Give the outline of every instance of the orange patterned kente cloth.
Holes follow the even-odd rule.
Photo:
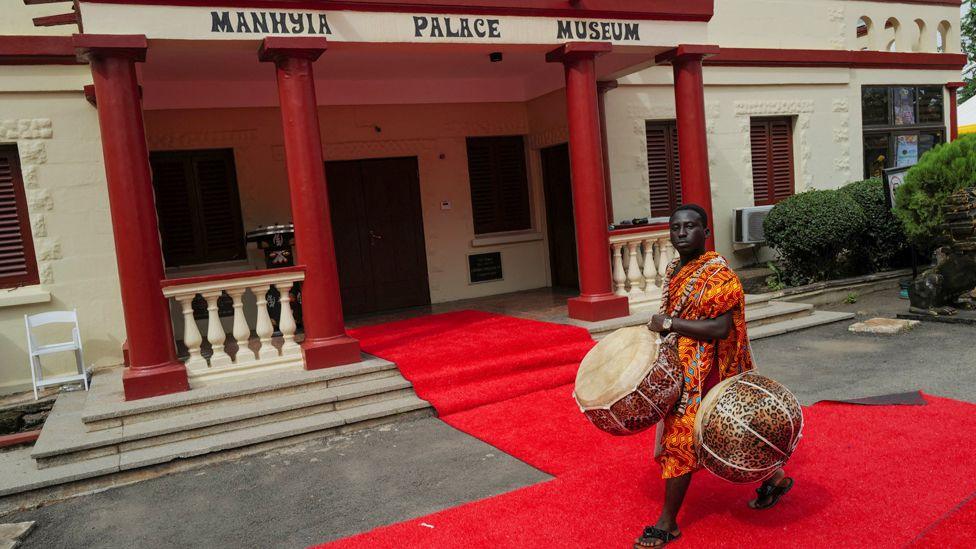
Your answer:
[[[716,318],[731,311],[734,326],[726,339],[715,341],[701,341],[682,336],[678,338],[678,350],[684,373],[684,389],[681,402],[659,424],[659,446],[656,458],[662,468],[662,478],[673,478],[698,470],[698,462],[693,442],[695,418],[703,396],[709,388],[722,380],[753,368],[748,337],[746,333],[744,292],[738,277],[723,258],[714,252],[708,252],[679,269],[677,260],[671,263],[666,273],[668,294],[661,308],[665,313],[672,316],[686,291],[691,291],[678,315],[681,319],[696,320]]]

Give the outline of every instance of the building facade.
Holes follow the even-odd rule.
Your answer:
[[[958,0],[712,0],[621,2],[612,0],[271,2],[259,0],[85,0],[13,6],[0,21],[0,183],[7,183],[8,265],[0,302],[0,391],[19,390],[29,382],[22,315],[48,310],[78,308],[87,358],[99,367],[125,362],[128,398],[167,393],[262,368],[323,367],[357,360],[358,344],[344,333],[343,316],[554,286],[578,289],[568,315],[588,322],[627,314],[640,303],[653,303],[667,246],[659,222],[681,201],[704,203],[711,210],[715,247],[739,266],[755,260],[755,246],[734,243],[733,209],[773,204],[802,190],[833,188],[914,159],[954,135],[955,92],[966,57],[960,53]],[[245,233],[293,221],[296,267],[277,268]],[[301,349],[293,340],[298,320],[305,336]],[[268,298],[278,303],[270,316],[265,313]],[[296,279],[302,292],[286,299]],[[285,340],[272,345],[272,330]]]

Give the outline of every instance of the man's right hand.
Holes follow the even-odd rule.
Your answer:
[[[664,322],[668,317],[662,314],[654,314],[651,318],[647,325],[649,330],[654,332],[661,333],[665,331],[664,326]]]

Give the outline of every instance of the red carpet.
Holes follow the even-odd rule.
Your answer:
[[[972,493],[964,504],[946,514],[943,519],[933,525],[919,536],[913,546],[936,549],[971,549],[976,546],[976,493]]]
[[[653,433],[621,438],[603,434],[586,421],[571,398],[575,364],[563,361],[580,358],[591,343],[583,330],[465,311],[357,330],[364,350],[396,362],[421,396],[430,400],[448,423],[558,478],[554,480],[335,542],[328,548],[425,547],[629,547],[638,532],[658,515],[662,485],[657,467],[651,460]],[[972,547],[976,515],[976,467],[970,438],[976,430],[976,405],[928,396],[929,406],[862,406],[822,403],[806,409],[806,435],[788,467],[797,487],[774,509],[760,513],[745,507],[755,486],[734,486],[707,473],[697,474],[679,519],[685,537],[671,546],[748,547],[906,547]]]
[[[396,363],[403,375],[414,383],[417,394],[431,403],[442,417],[450,414],[536,391],[574,382],[579,362],[594,343],[586,330],[569,326],[513,318],[474,311],[462,311],[349,330],[351,335],[359,339],[364,351]]]

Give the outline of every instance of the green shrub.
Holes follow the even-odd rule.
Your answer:
[[[908,248],[908,240],[901,222],[895,216],[887,203],[883,182],[878,178],[850,183],[838,190],[851,197],[863,211],[866,222],[865,230],[857,234],[851,249],[852,268],[863,273],[880,271],[891,267],[905,259]]]
[[[942,207],[947,197],[955,191],[964,188],[976,186],[976,135],[969,134],[961,137],[950,143],[938,146],[922,156],[918,163],[908,171],[904,184],[896,190],[896,214],[902,222],[906,233],[919,248],[930,248],[938,243],[943,233],[942,226],[943,222]]]
[[[768,289],[774,292],[782,290],[787,286],[785,273],[783,271],[779,266],[772,262],[767,262],[767,267],[771,272],[772,274],[766,277],[765,281]]]
[[[851,251],[867,224],[867,220],[862,209],[849,193],[843,193],[833,190],[812,190],[791,197],[777,204],[764,220],[765,242],[780,253],[788,283],[794,285],[851,275],[852,256]]]

